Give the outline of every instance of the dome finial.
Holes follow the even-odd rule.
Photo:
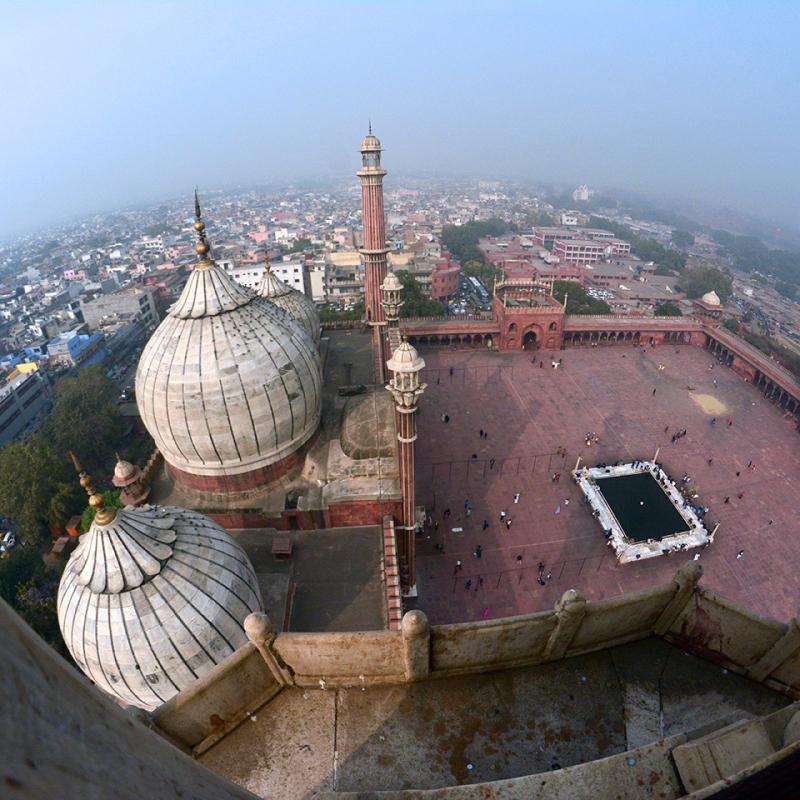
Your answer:
[[[372,130],[371,121],[371,117],[369,120],[369,134],[372,135]]]
[[[201,218],[201,210],[197,188],[195,191],[195,211],[196,221],[194,227],[198,234],[199,241],[195,248],[200,258],[198,267],[205,267],[210,266],[212,262],[207,256],[210,251],[210,247],[207,241],[205,231],[205,225]]]
[[[271,273],[271,265],[270,263],[267,244],[265,242],[264,249],[264,254],[266,270],[267,273]]]
[[[95,521],[101,525],[105,525],[113,521],[116,516],[116,510],[112,508],[105,508],[105,498],[103,494],[96,491],[91,476],[86,473],[79,461],[72,451],[69,452],[76,470],[79,474],[80,480],[80,485],[86,490],[89,497],[89,505],[96,510]]]

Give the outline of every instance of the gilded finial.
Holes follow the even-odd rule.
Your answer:
[[[271,266],[269,258],[268,249],[267,245],[265,243],[264,248],[264,254],[266,270],[267,273],[271,273]]]
[[[369,120],[369,135],[372,135],[371,118]]]
[[[89,505],[96,510],[95,521],[101,525],[105,525],[113,521],[116,516],[116,510],[112,508],[105,508],[105,498],[103,494],[96,491],[91,476],[87,474],[78,460],[72,451],[69,452],[76,470],[79,472],[79,481],[81,486],[86,490],[89,497]]]
[[[197,188],[195,191],[195,211],[196,221],[194,227],[198,234],[199,241],[195,248],[200,258],[198,267],[210,266],[211,262],[207,256],[210,251],[210,247],[207,241],[205,231],[205,225],[201,218],[201,210]]]

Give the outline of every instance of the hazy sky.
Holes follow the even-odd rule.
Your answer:
[[[190,205],[192,190],[327,174],[349,174],[359,167],[358,146],[370,119],[385,148],[384,165],[394,174],[432,170],[490,177],[519,177],[677,193],[777,215],[800,224],[800,2],[636,0],[632,2],[501,2],[415,2],[400,0],[217,2],[8,2],[0,0],[0,237],[61,219],[184,192]]]

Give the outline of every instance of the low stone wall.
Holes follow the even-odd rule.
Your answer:
[[[151,715],[153,723],[171,738],[199,754],[221,738],[281,691],[283,686],[273,675],[255,645],[249,643],[240,648],[202,677],[158,708]]]
[[[578,590],[568,590],[551,611],[519,617],[430,627],[423,612],[413,610],[404,615],[399,630],[347,633],[275,633],[265,614],[251,614],[244,623],[251,644],[233,654],[206,676],[153,713],[157,725],[177,741],[196,750],[207,747],[286,685],[333,687],[400,683],[487,672],[549,662],[612,647],[654,635],[795,698],[800,697],[800,626],[795,619],[788,624],[766,619],[697,585],[703,570],[697,562],[689,561],[670,583],[589,604]]]
[[[276,654],[293,672],[293,684],[307,686],[320,684],[344,686],[404,682],[402,636],[399,631],[378,631],[373,632],[339,633],[283,633],[276,637],[273,647]]]
[[[464,623],[434,627],[431,632],[430,655],[432,676],[440,677],[481,672],[540,663],[544,658],[544,651],[557,623],[556,611],[548,611],[536,614],[493,621]]]

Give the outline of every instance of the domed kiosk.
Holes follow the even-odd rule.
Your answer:
[[[171,475],[183,486],[202,491],[233,493],[259,488],[292,470],[314,440],[321,416],[321,378],[319,354],[303,326],[284,310],[236,283],[208,257],[209,249],[197,199],[195,227],[200,240],[196,248],[200,258],[181,295],[145,347],[136,372],[136,396],[142,420],[163,455]]]
[[[721,318],[723,310],[722,302],[714,290],[703,295],[700,299],[694,301],[694,311],[697,316],[710,321],[716,321]]]
[[[221,527],[200,513],[175,507],[105,508],[103,495],[95,492],[91,478],[75,462],[97,514],[88,532],[82,536],[63,573],[58,592],[58,620],[65,643],[80,669],[105,692],[127,703],[151,710],[174,696],[248,641],[242,625],[248,614],[263,610],[256,575],[244,551]]]
[[[317,348],[321,339],[321,324],[314,302],[305,294],[289,286],[272,272],[267,252],[265,247],[266,272],[256,292],[259,296],[268,300],[285,311],[302,325]]]

